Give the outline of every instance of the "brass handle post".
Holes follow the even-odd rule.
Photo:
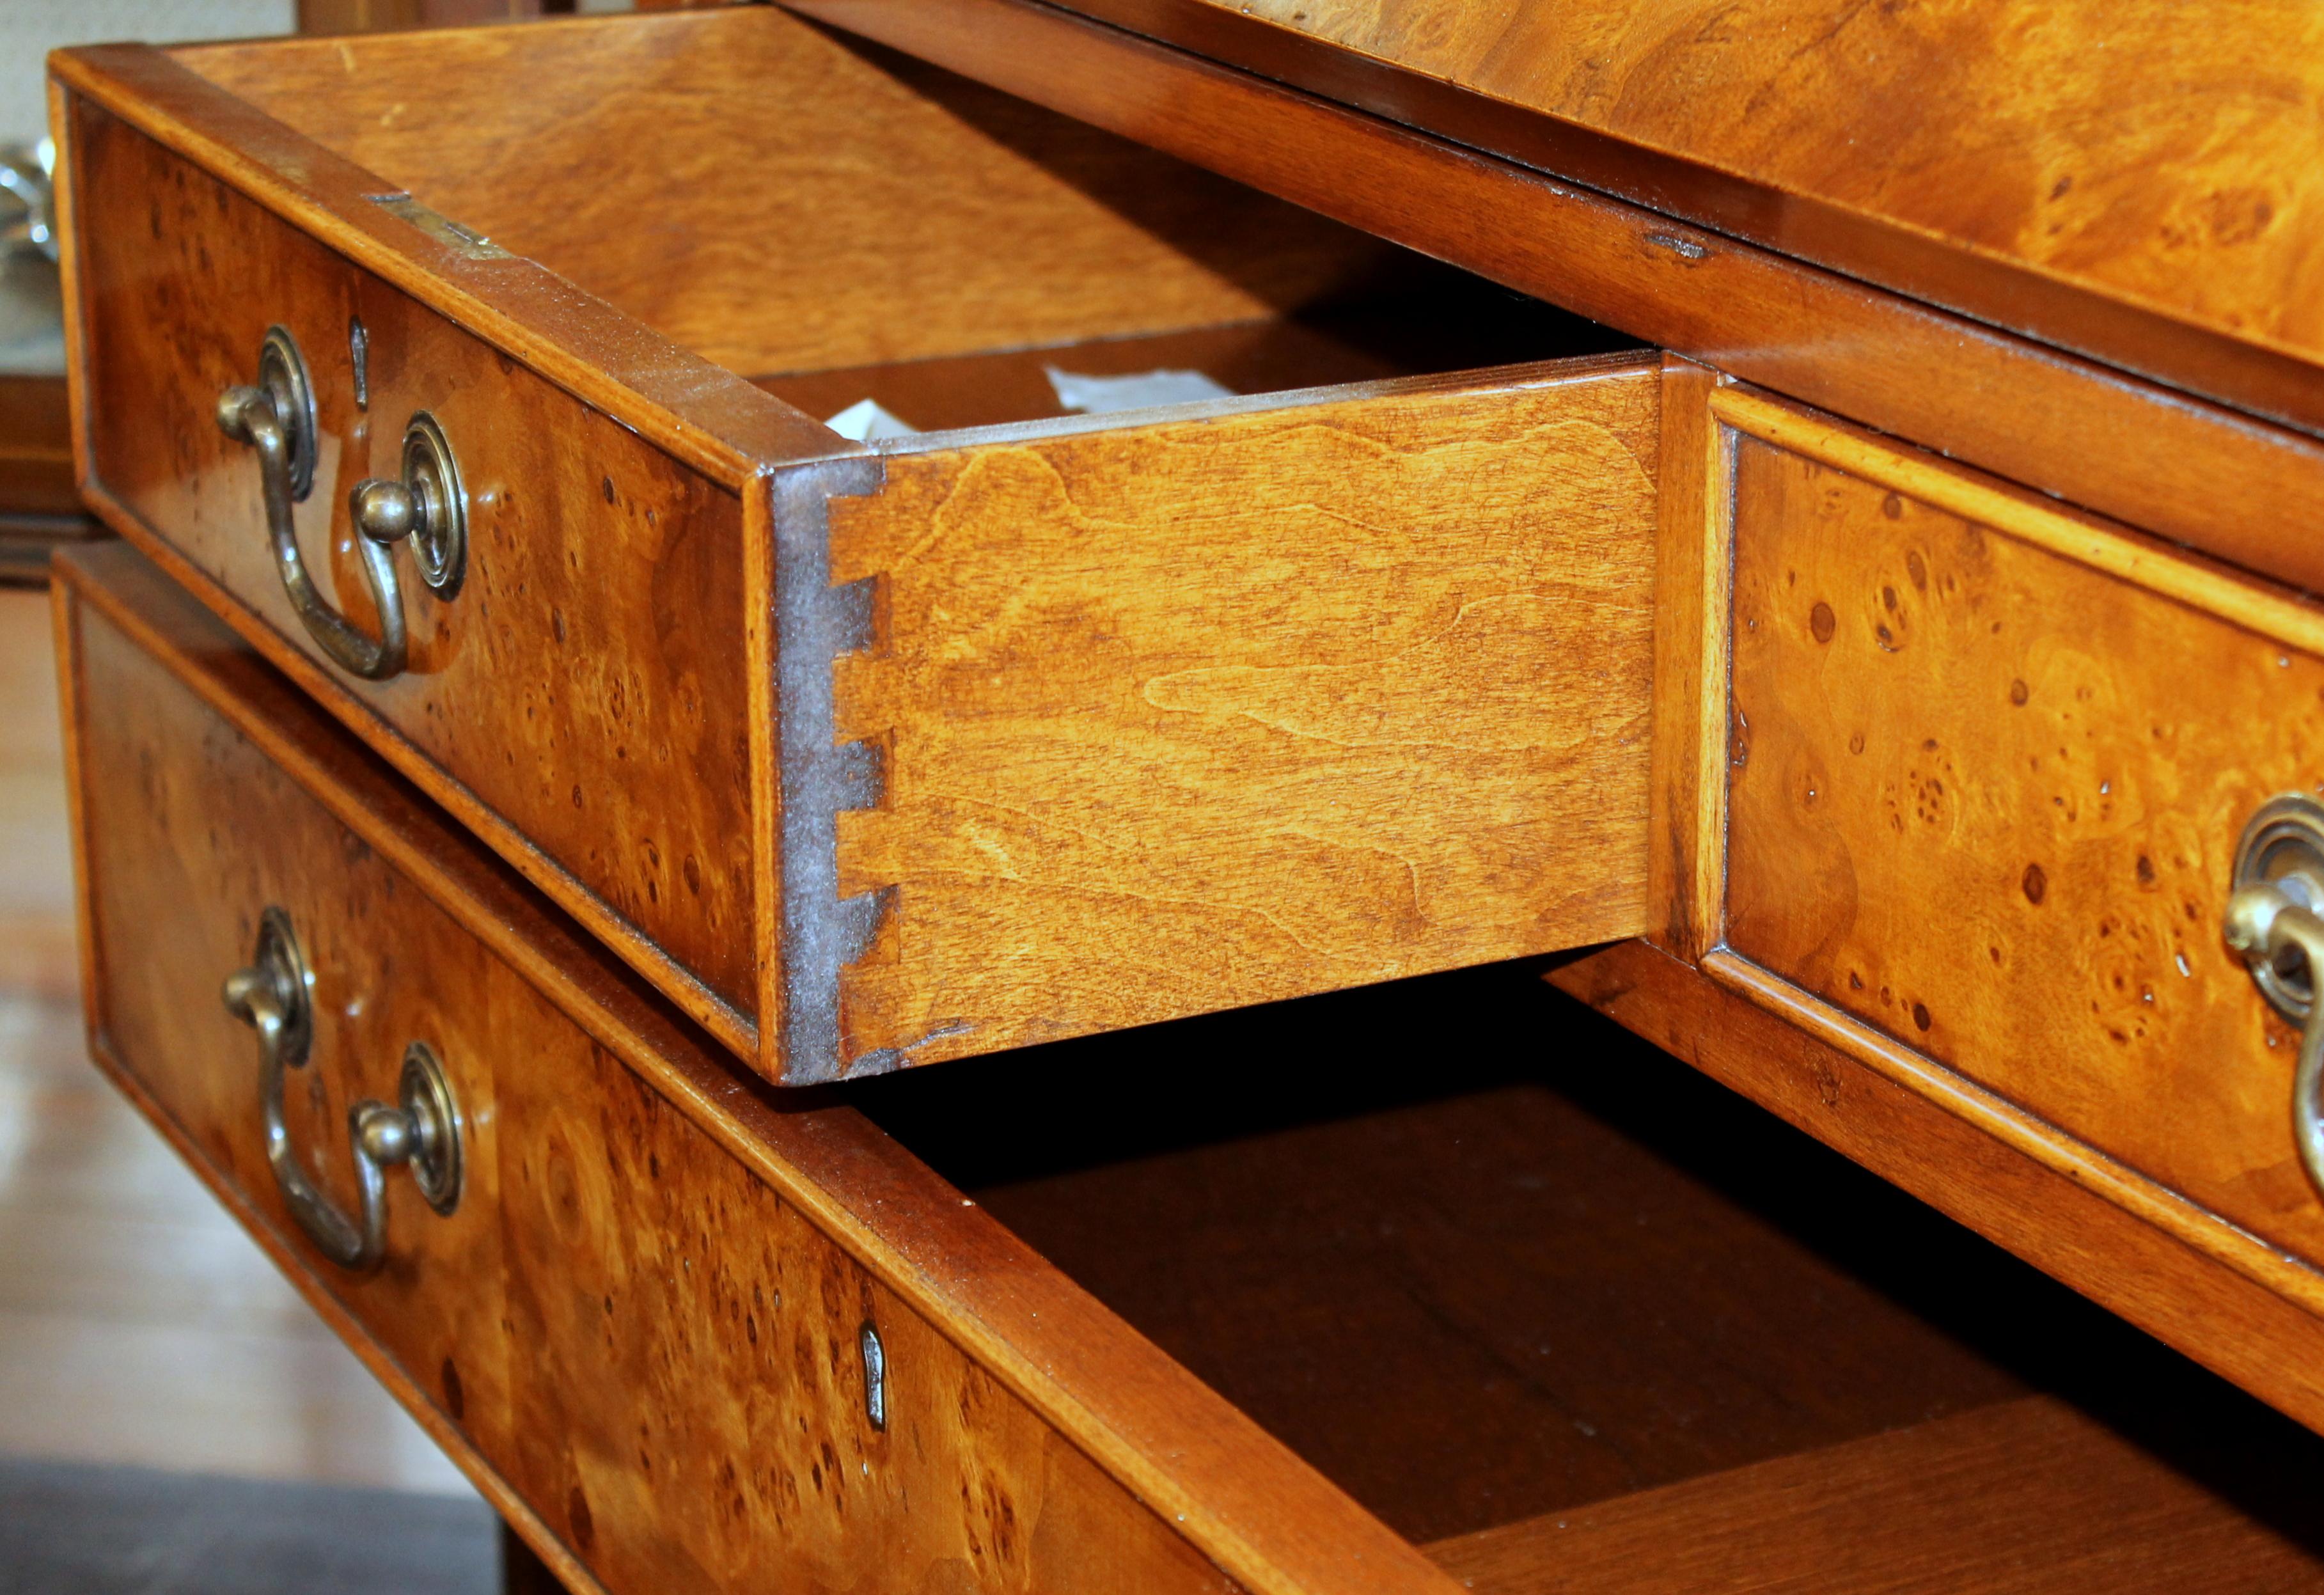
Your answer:
[[[2255,983],[2278,1012],[2301,1028],[2292,1092],[2292,1128],[2299,1160],[2310,1183],[2324,1194],[2324,804],[2297,793],[2279,796],[2263,806],[2247,825],[2238,850],[2234,885],[2224,916],[2224,936],[2228,945],[2244,958]]]
[[[346,1215],[309,1179],[300,1162],[289,1132],[283,1106],[286,1075],[307,1063],[313,1038],[310,975],[287,913],[271,906],[263,914],[252,964],[226,978],[222,994],[228,1012],[252,1026],[259,1037],[262,1108],[267,1157],[285,1205],[307,1237],[332,1261],[359,1275],[378,1269],[386,1252],[386,1170],[408,1166],[422,1194],[438,1212],[449,1214],[457,1205],[462,1180],[461,1123],[458,1106],[438,1058],[424,1043],[414,1041],[406,1049],[399,1087],[400,1107],[366,1100],[349,1109],[349,1137],[361,1206],[356,1216]]]
[[[446,601],[456,595],[466,575],[467,501],[456,461],[439,425],[425,411],[414,415],[403,437],[401,481],[366,480],[352,490],[349,502],[358,552],[380,620],[380,636],[366,636],[325,600],[312,581],[297,540],[292,510],[311,493],[318,444],[313,391],[295,339],[276,326],[262,344],[257,383],[226,388],[218,400],[217,419],[223,432],[252,447],[259,456],[262,490],[271,544],[287,596],[309,634],[332,660],[356,677],[379,681],[399,675],[408,663],[408,630],[392,549],[398,541],[410,540],[423,584]]]

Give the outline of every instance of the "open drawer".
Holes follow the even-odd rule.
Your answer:
[[[57,56],[82,480],[98,512],[720,1037],[783,1083],[806,1083],[1635,934],[1643,925],[1658,367],[1600,330],[1141,148],[762,7],[469,31],[180,49],[98,48]],[[1122,397],[1063,379],[1196,371],[1223,397],[1124,413],[1065,414]],[[924,431],[864,445],[816,420],[868,401]]]
[[[1628,1044],[1513,965],[1041,1048],[986,1065],[793,1094],[761,1087],[127,549],[69,556],[60,584],[94,1051],[316,1304],[574,1588],[611,1590],[1214,1591],[1357,1595],[1706,1589],[2263,1591],[2324,1581],[2313,1494],[2322,1443],[1662,1055]],[[1239,1067],[1234,1099],[1190,1098],[1166,1063],[1189,1048]],[[429,1185],[387,1163],[367,1225],[349,1124],[382,1156],[410,1149]]]

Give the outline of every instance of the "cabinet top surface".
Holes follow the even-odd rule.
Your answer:
[[[2204,9],[2198,24],[2180,7],[2015,0],[1065,0],[1072,8],[2032,336],[2264,411],[2264,389],[2313,379],[2324,344],[2324,9],[2287,0],[2245,0]]]

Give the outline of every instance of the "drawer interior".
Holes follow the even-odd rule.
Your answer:
[[[1531,969],[1506,965],[1076,1042],[852,1087],[856,1103],[1123,1317],[1474,1590],[1725,1588],[1748,1571],[1756,1588],[2275,1589],[2324,1580],[2324,1534],[2301,1484],[2324,1470],[2324,1441],[1705,1078],[1539,984]],[[1188,1056],[1240,1086],[1233,1096],[1181,1088]]]
[[[549,267],[656,330],[821,419],[870,399],[918,431],[1053,418],[1068,413],[1047,369],[1096,379],[1157,370],[1197,371],[1231,393],[1250,394],[1632,348],[1621,336],[1102,132],[762,5],[485,29],[186,48],[180,61],[493,243]]]

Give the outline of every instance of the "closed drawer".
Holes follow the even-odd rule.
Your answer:
[[[1456,369],[1610,345],[1607,335],[1128,143],[757,8],[499,30],[60,56],[85,484],[100,512],[726,1043],[781,1083],[804,1083],[1618,936],[1643,924],[1651,576],[1660,374],[1638,355]],[[1099,419],[1065,416],[1043,365],[1086,375],[1201,367],[1240,396]],[[279,475],[307,495],[269,510],[249,399],[220,430],[220,394],[255,383],[295,421]],[[782,395],[823,414],[868,398],[928,431],[866,447],[832,433]],[[359,533],[350,492],[412,476],[405,498],[373,489]]]
[[[1585,1032],[1560,1062],[1524,1037],[1580,1018],[1523,970],[1498,969],[1030,1051],[982,1066],[783,1096],[750,1079],[132,552],[74,555],[60,585],[96,1055],[567,1581],[610,1591],[1232,1590],[1343,1595],[1697,1587],[1741,1581],[1868,1591],[1936,1574],[2064,1590],[2282,1589],[2324,1578],[2313,1538],[2272,1507],[2283,1480],[2314,1477],[2319,1443],[1666,1058]],[[293,1165],[334,1208],[355,1211],[349,1105],[394,1100],[414,1042],[438,1062],[456,1099],[462,1185],[441,1213],[391,1164],[379,1257],[352,1268],[318,1249],[266,1159],[260,1039],[220,1001],[220,981],[250,964],[269,908],[296,931],[312,1028],[281,1109]],[[1238,1066],[1234,1101],[1194,1100],[1162,1065],[1188,1047]]]
[[[1733,952],[2097,1151],[2084,1175],[2314,1312],[2324,1308],[2324,1194],[2301,1166],[2294,1132],[2320,1111],[2293,1089],[2301,1032],[2273,1010],[2222,931],[2242,835],[2264,803],[2324,783],[2324,620],[2311,603],[1805,412],[1726,394],[1734,502],[1733,681],[1726,938]]]

